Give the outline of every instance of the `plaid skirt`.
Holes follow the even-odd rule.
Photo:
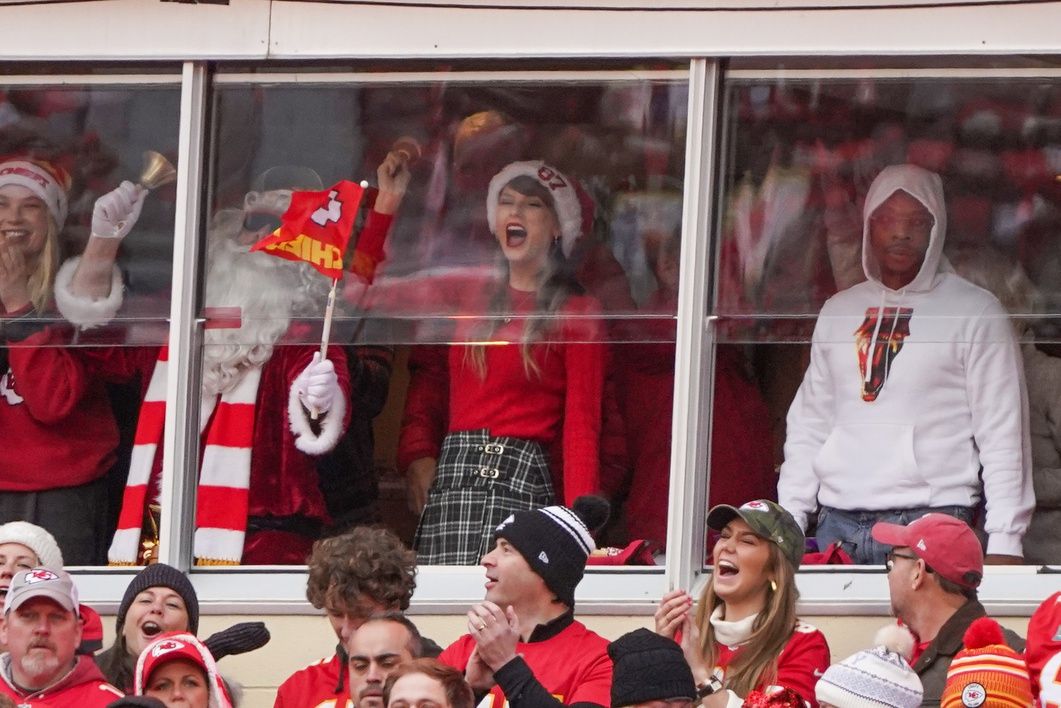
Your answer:
[[[449,433],[444,440],[435,478],[429,490],[428,499],[415,535],[414,544],[420,565],[477,565],[484,554],[492,549],[494,529],[512,513],[552,505],[554,500],[547,455],[540,443],[509,437],[492,437],[484,430]]]

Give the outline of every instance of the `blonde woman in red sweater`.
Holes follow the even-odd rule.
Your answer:
[[[458,318],[454,340],[470,344],[450,347],[433,383],[407,402],[402,455],[412,461],[410,479],[412,494],[427,497],[415,540],[420,564],[476,564],[489,549],[494,528],[513,512],[558,503],[571,505],[577,496],[598,491],[601,408],[605,357],[598,303],[578,286],[567,258],[581,232],[582,212],[574,182],[557,170],[537,160],[509,164],[490,180],[486,212],[502,257],[496,278],[472,277],[456,283],[443,295],[459,301],[462,313],[484,313],[484,317]],[[437,437],[437,404],[422,399],[438,395],[448,389],[446,434],[440,446]]]

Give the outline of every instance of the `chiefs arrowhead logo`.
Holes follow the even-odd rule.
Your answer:
[[[25,582],[29,584],[54,580],[58,580],[60,577],[50,570],[42,569],[38,569],[30,572],[27,576]]]
[[[970,683],[964,689],[961,695],[962,705],[968,708],[978,708],[984,704],[987,698],[987,693],[983,686],[978,683]]]
[[[743,510],[766,511],[770,509],[764,502],[756,500],[756,501],[747,502],[740,508]]]
[[[185,648],[186,645],[182,642],[172,639],[158,642],[152,650],[152,657],[158,657],[171,652]]]

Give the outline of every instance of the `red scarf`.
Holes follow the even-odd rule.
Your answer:
[[[238,565],[242,556],[249,505],[248,493],[257,392],[261,376],[261,367],[254,367],[245,373],[234,388],[218,397],[204,397],[200,417],[201,435],[205,434],[205,444],[196,496],[196,526],[193,550],[197,565]],[[164,430],[166,390],[168,365],[168,348],[162,347],[141,407],[127,482],[117,529],[108,554],[110,565],[134,565],[138,563],[138,553],[155,461],[161,452]]]

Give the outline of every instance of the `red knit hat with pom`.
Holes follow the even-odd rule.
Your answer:
[[[997,621],[984,617],[972,622],[964,636],[964,649],[956,654],[948,669],[947,680],[940,702],[941,708],[1026,708],[1034,704],[1027,667],[1021,655],[1005,645],[1002,631]]]

